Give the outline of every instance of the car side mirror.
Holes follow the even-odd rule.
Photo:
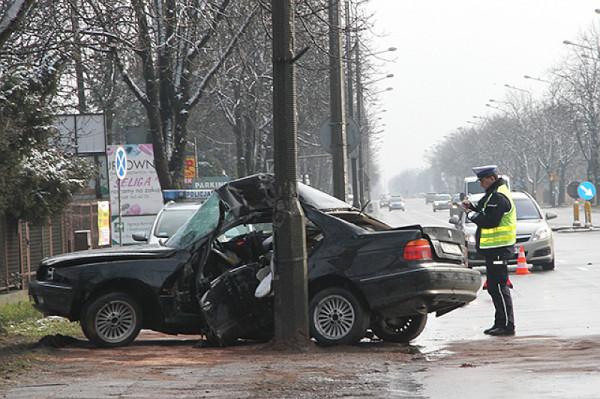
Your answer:
[[[451,224],[458,225],[460,222],[460,217],[459,219],[458,215],[452,215],[449,220],[448,222]]]
[[[467,197],[465,193],[460,193],[459,196],[461,202],[467,198],[465,197]]]
[[[545,214],[547,220],[549,220],[557,218],[559,216],[556,213],[552,212],[547,212],[546,215]]]
[[[133,233],[132,235],[132,239],[135,241],[141,241],[139,242],[147,241],[147,237],[146,234],[142,233]]]

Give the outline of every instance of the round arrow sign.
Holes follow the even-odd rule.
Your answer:
[[[577,190],[580,198],[587,201],[587,200],[591,200],[596,194],[596,187],[591,182],[585,181],[578,186],[578,190]]]
[[[127,156],[124,147],[120,146],[115,150],[115,168],[118,179],[121,180],[125,178],[127,171]]]

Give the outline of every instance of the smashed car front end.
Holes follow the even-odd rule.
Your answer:
[[[29,295],[34,307],[44,314],[60,316],[75,320],[79,318],[83,304],[94,290],[110,281],[145,281],[150,285],[156,285],[155,289],[159,289],[160,282],[158,277],[167,275],[166,270],[174,269],[175,265],[169,258],[175,251],[170,248],[155,246],[136,246],[136,247],[104,249],[69,253],[43,259],[38,268],[35,279],[29,283]],[[150,270],[145,265],[153,261],[154,269]]]

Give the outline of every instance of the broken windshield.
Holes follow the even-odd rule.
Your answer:
[[[184,248],[195,242],[199,239],[207,235],[211,232],[218,226],[220,213],[220,198],[215,191],[209,198],[194,214],[187,222],[180,227],[177,231],[164,245],[174,248]]]

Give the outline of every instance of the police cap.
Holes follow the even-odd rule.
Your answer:
[[[496,175],[498,174],[498,169],[496,165],[487,165],[485,166],[473,167],[472,169],[473,171],[476,175],[478,179],[489,176]]]

